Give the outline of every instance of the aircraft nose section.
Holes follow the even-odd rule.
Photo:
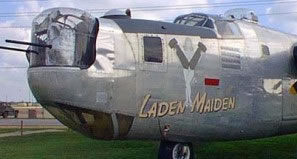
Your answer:
[[[57,102],[71,104],[71,105],[88,108],[90,109],[99,106],[100,111],[105,111],[107,107],[108,103],[107,98],[104,104],[97,101],[96,100],[97,86],[98,82],[90,80],[86,80],[89,78],[86,72],[81,71],[77,68],[61,67],[40,67],[36,68],[29,68],[28,73],[28,81],[31,88],[36,98],[40,102]]]
[[[28,79],[29,85],[37,101],[42,102],[50,101],[54,99],[56,99],[56,94],[53,92],[56,92],[57,81],[57,77],[55,73],[46,73],[42,71],[40,70],[42,69],[34,69],[34,71],[31,69],[29,69],[28,72]]]
[[[73,68],[56,68],[44,67],[42,68],[29,68],[28,73],[28,77],[29,85],[34,95],[38,102],[61,122],[68,127],[81,133],[88,136],[99,139],[104,139],[106,140],[114,138],[114,122],[111,113],[109,112],[110,102],[111,98],[108,98],[109,92],[99,98],[98,95],[98,87],[97,87],[99,79],[91,79],[87,80],[88,76],[78,69]],[[105,89],[109,90],[106,85]],[[102,84],[106,82],[101,82]]]

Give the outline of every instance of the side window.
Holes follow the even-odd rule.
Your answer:
[[[261,45],[262,49],[263,56],[264,55],[269,56],[270,54],[269,47],[265,45]]]
[[[143,37],[144,47],[144,61],[148,62],[161,63],[163,62],[163,58],[162,43],[161,38],[157,37]]]
[[[296,65],[297,63],[297,47],[294,47],[293,51],[293,55]]]

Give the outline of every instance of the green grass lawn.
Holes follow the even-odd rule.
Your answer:
[[[13,133],[11,132],[21,131],[21,129],[19,128],[0,128],[0,134],[7,133]],[[30,131],[41,130],[45,130],[41,128],[24,128],[23,131]]]
[[[8,128],[6,129],[0,129],[0,134],[5,133],[9,133],[14,132],[19,130],[21,129],[12,128]]]
[[[82,158],[85,159],[127,159],[131,158],[144,159],[152,159],[157,158],[158,148],[158,142],[150,141],[100,141],[87,138],[72,131],[65,131],[67,132],[35,134],[21,137],[14,137],[0,138],[0,158],[7,159],[22,159],[26,158],[47,159],[61,158],[78,159]],[[281,137],[257,140],[249,141],[225,142],[217,142],[205,144],[195,148],[195,152],[199,159],[297,159],[297,135],[290,135]]]

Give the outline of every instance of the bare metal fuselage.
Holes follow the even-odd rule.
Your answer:
[[[267,137],[297,132],[297,112],[296,97],[288,92],[297,77],[292,52],[293,47],[297,40],[294,36],[267,29],[256,24],[243,21],[232,22],[239,26],[241,36],[231,37],[214,36],[207,33],[193,33],[193,35],[178,33],[174,34],[169,31],[171,25],[182,27],[177,24],[145,21],[147,23],[153,23],[163,31],[150,32],[146,31],[140,32],[133,30],[133,25],[131,30],[125,28],[122,20],[99,18],[99,32],[97,38],[97,50],[106,42],[114,57],[111,61],[97,51],[95,61],[87,70],[76,67],[49,66],[30,67],[28,71],[28,80],[33,93],[38,101],[65,125],[90,136],[100,139],[150,139],[157,140],[163,137],[171,141],[188,142],[247,139]],[[162,46],[162,62],[157,63],[144,61],[144,37],[160,37]],[[196,51],[201,54],[196,64],[191,65],[192,54]],[[180,49],[180,53],[184,53],[187,60],[182,61],[178,56],[178,46]],[[263,46],[269,47],[269,54],[265,54]],[[200,49],[199,43],[203,44],[207,50]],[[170,128],[164,137],[164,127]],[[125,21],[134,21],[129,18]],[[170,45],[174,41],[176,45]]]

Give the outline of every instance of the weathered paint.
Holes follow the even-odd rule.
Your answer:
[[[214,31],[208,36],[203,31],[203,36],[196,32],[192,34],[184,29],[185,34],[170,34],[161,28],[154,32],[149,32],[150,27],[141,32],[134,32],[125,25],[115,20],[101,18],[97,44],[98,48],[103,46],[99,44],[113,44],[113,46],[106,46],[113,55],[103,54],[99,50],[94,64],[89,69],[81,69],[74,67],[43,67],[29,68],[28,73],[29,84],[37,100],[44,105],[52,106],[58,103],[66,105],[71,108],[78,108],[88,112],[97,112],[104,113],[103,117],[99,115],[98,121],[106,120],[108,124],[104,127],[97,125],[96,130],[102,131],[106,127],[112,135],[107,135],[108,139],[152,139],[156,140],[161,138],[160,128],[170,125],[170,130],[167,134],[168,140],[187,142],[194,142],[216,140],[253,139],[297,132],[297,115],[296,96],[289,93],[297,75],[297,70],[292,63],[292,48],[297,42],[297,37],[270,30],[259,25],[238,20],[231,22],[240,28],[243,37],[223,37]],[[163,57],[162,63],[144,62],[143,40],[144,36],[160,37],[162,41]],[[177,47],[171,47],[171,42],[174,38],[178,44],[181,56],[186,53],[184,48],[186,41],[191,41],[194,52],[200,49],[199,43],[203,44],[206,48],[205,52],[201,51],[198,60],[191,65],[191,59],[197,59],[192,57],[186,60],[179,57]],[[89,115],[76,116],[75,112],[70,112],[61,107],[54,107],[58,109],[51,112],[60,120],[71,121],[85,121],[89,125],[94,119]],[[210,77],[220,79],[219,85],[215,87],[206,85],[204,79]],[[264,44],[269,47],[270,55],[264,56],[260,48]],[[134,22],[133,19],[124,23],[130,25],[135,22],[133,28],[140,27],[143,21]],[[144,21],[155,29],[162,26],[157,22]],[[74,124],[70,126],[82,129],[82,124]],[[104,138],[106,134],[97,133],[97,137]],[[59,115],[58,110],[64,110],[63,115]],[[109,41],[104,41],[104,37],[108,37]],[[174,33],[179,30],[169,30]],[[171,26],[177,24],[169,24],[165,26]],[[115,115],[120,113],[122,117]],[[217,34],[214,38],[213,33]]]

